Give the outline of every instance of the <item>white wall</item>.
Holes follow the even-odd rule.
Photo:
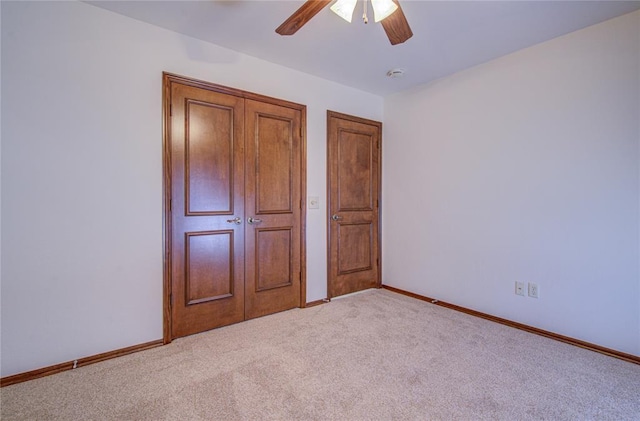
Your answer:
[[[2,159],[1,155],[2,147],[2,120],[1,116],[2,104],[1,106],[2,101],[0,100],[0,176],[2,173]],[[2,190],[1,175],[0,177],[0,240],[2,237],[2,194]],[[2,281],[2,253],[1,240],[0,242],[0,304],[2,301],[2,287],[1,289]],[[0,362],[1,360],[2,336],[1,332],[2,316],[1,307],[0,310]],[[2,76],[2,56],[0,53],[0,80],[1,82]],[[0,47],[2,44],[2,31],[0,31]],[[0,23],[2,18],[2,9],[0,6]],[[2,98],[2,88],[0,83],[0,99]]]
[[[162,188],[161,75],[167,71],[307,105],[308,194],[321,197],[321,210],[308,210],[307,233],[308,302],[326,297],[326,185],[326,109],[378,120],[382,119],[382,98],[132,20],[86,4],[71,2],[1,2],[2,11],[2,279],[2,355],[1,376],[5,376],[162,338]]]
[[[640,356],[640,310],[639,237],[640,57],[640,11],[514,53],[419,88],[385,98],[383,170],[383,279],[385,284]],[[539,283],[540,299],[514,295],[515,280]]]

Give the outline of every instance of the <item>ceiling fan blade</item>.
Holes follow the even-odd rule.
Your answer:
[[[304,4],[276,29],[276,32],[281,35],[292,35],[295,33],[304,25],[327,5],[333,0],[307,0]]]
[[[381,21],[383,27],[392,45],[403,43],[413,36],[412,31],[398,1],[397,0],[393,0],[398,7],[398,8],[395,12],[385,19]]]

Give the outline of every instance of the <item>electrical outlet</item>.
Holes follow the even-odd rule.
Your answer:
[[[528,285],[528,293],[529,297],[535,298],[539,298],[539,288],[537,284],[529,282]]]
[[[518,295],[523,296],[525,295],[524,290],[524,282],[515,281],[515,294]]]

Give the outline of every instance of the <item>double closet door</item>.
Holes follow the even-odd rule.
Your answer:
[[[302,201],[304,184],[302,124],[305,110],[303,106],[165,74],[165,193],[169,203],[165,222],[170,240],[166,245],[165,298],[165,341],[241,321],[300,306],[303,287],[302,267],[303,237]]]

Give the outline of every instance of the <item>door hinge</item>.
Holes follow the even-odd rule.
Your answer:
[[[171,306],[173,303],[172,294],[171,292],[169,296],[169,302]]]
[[[169,204],[168,209],[169,207],[169,212],[173,211],[172,210],[172,200],[170,197],[169,202]]]
[[[169,113],[171,117],[173,115],[172,110],[172,104],[170,104],[169,107]]]

